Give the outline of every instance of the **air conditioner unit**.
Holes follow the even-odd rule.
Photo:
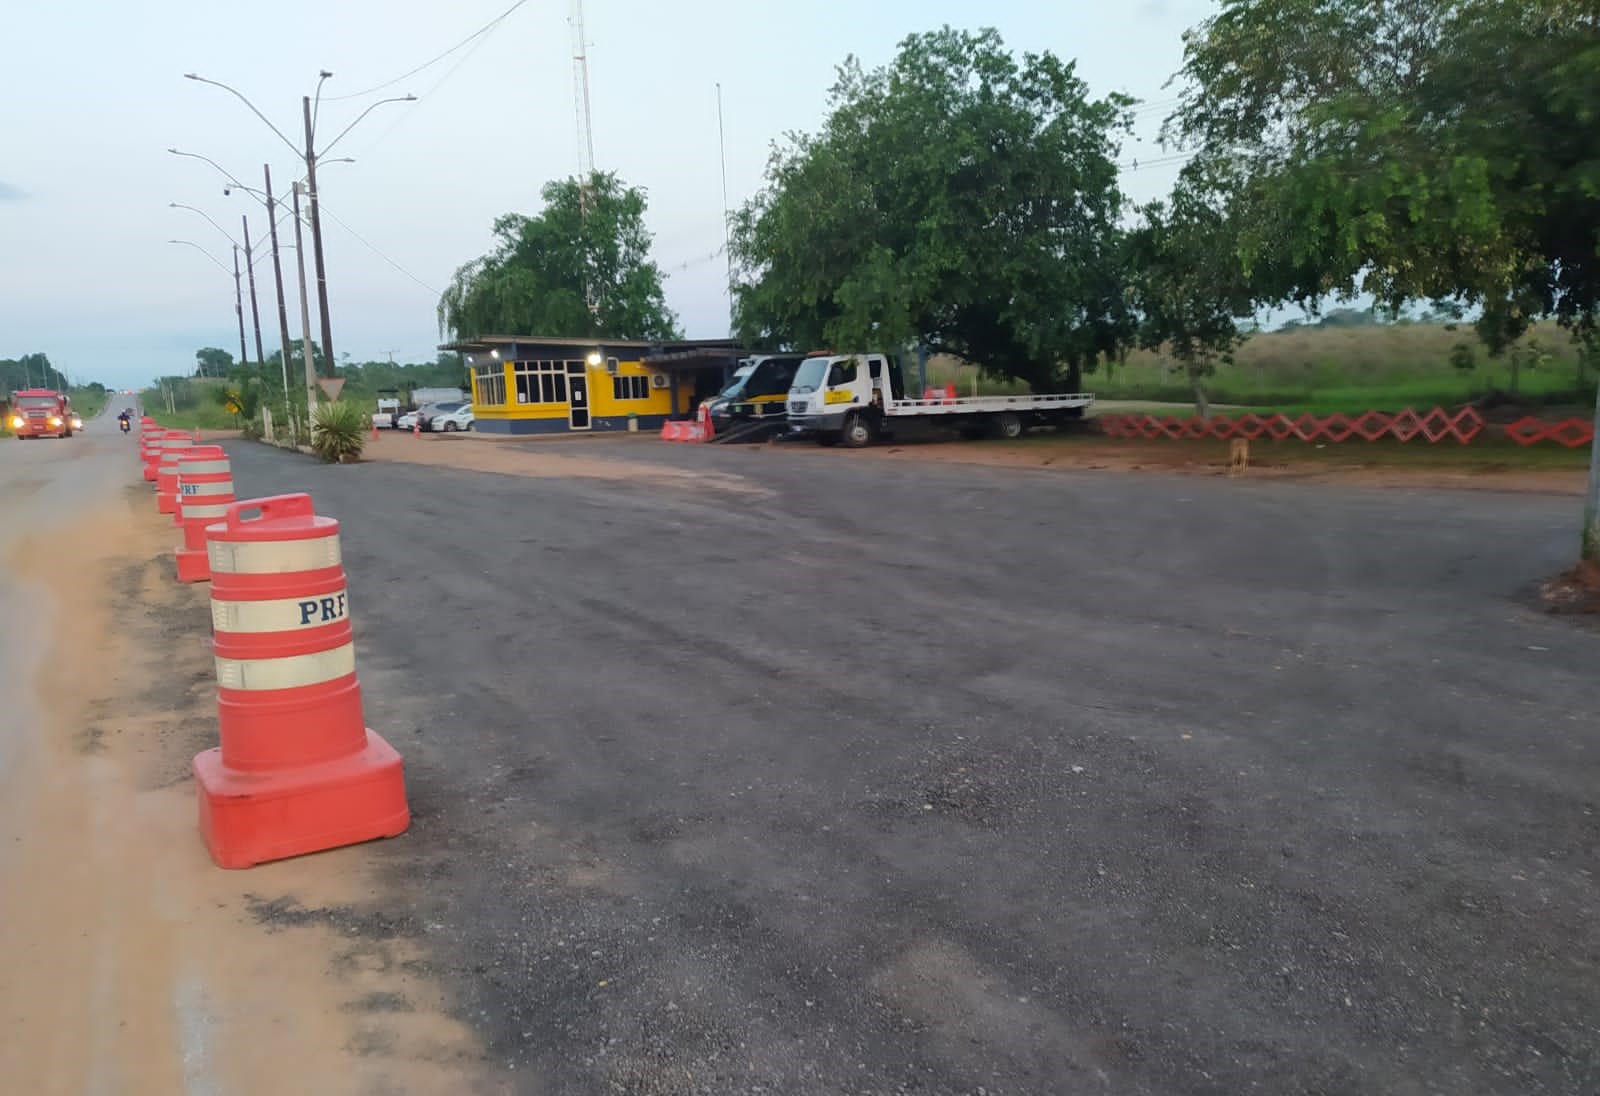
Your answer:
[[[670,379],[667,374],[659,373],[655,373],[651,375],[650,384],[653,389],[665,389],[670,387]]]

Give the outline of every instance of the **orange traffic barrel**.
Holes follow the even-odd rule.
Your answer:
[[[230,503],[223,520],[206,527],[221,745],[193,759],[199,793],[200,830],[215,862],[230,869],[398,834],[409,826],[401,757],[385,740],[365,727],[337,520],[315,514],[309,495],[297,494]]]
[[[140,457],[144,472],[144,479],[148,482],[155,482],[161,443],[167,432],[153,422],[141,421]]]
[[[209,445],[192,447],[178,459],[178,503],[176,521],[182,531],[182,542],[176,553],[177,574],[180,581],[188,583],[209,580],[210,574],[205,538],[205,527],[225,518],[228,505],[236,501],[230,462],[221,446]]]
[[[177,495],[177,461],[180,456],[190,450],[194,444],[191,438],[181,431],[166,431],[161,444],[156,480],[158,512],[164,514],[175,514]]]

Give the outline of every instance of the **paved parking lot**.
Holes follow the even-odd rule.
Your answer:
[[[416,823],[408,836],[373,847],[395,894],[383,928],[420,939],[496,1062],[548,1092],[1287,1093],[1590,1093],[1600,1086],[1595,687],[1600,634],[1528,608],[1528,588],[1569,560],[1577,517],[1573,499],[1474,493],[1382,492],[1188,478],[1078,475],[856,459],[854,454],[633,445],[585,449],[582,475],[510,476],[392,464],[334,467],[242,442],[230,445],[241,494],[305,489],[342,522],[369,722],[406,754]]]

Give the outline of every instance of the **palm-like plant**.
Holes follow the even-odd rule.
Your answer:
[[[366,439],[366,424],[364,411],[354,403],[337,401],[318,405],[313,412],[311,446],[314,452],[325,461],[331,463],[346,463],[360,458]]]

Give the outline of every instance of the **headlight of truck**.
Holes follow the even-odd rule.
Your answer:
[[[52,416],[49,421],[51,425],[56,426],[62,425],[62,419],[58,416]]]

